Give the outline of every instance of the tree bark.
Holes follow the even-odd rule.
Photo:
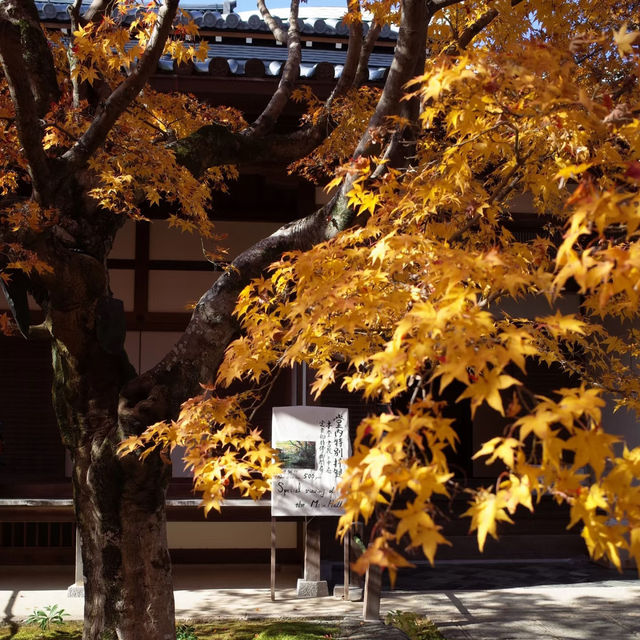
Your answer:
[[[124,335],[108,335],[112,327],[123,326],[120,307],[110,296],[107,272],[103,261],[82,253],[58,248],[49,255],[55,274],[45,283],[49,292],[48,311],[45,323],[51,333],[54,371],[53,399],[62,438],[72,456],[74,500],[77,523],[81,538],[85,581],[85,612],[83,637],[87,640],[114,638],[122,640],[172,640],[175,636],[172,581],[166,536],[165,495],[171,468],[158,456],[151,456],[143,462],[132,456],[121,460],[116,453],[123,434],[145,429],[150,415],[131,411],[126,422],[118,422],[119,391],[134,374],[123,348]],[[160,400],[156,405],[166,415],[165,407]]]
[[[73,451],[74,473],[74,500],[78,527],[81,537],[85,584],[85,609],[83,639],[98,640],[109,637],[125,640],[172,640],[175,636],[173,589],[166,535],[166,521],[164,504],[169,468],[156,457],[147,459],[144,463],[131,459],[125,463],[116,457],[117,440],[110,438],[102,442],[89,441]]]
[[[63,443],[69,450],[73,461],[72,477],[76,518],[81,540],[86,585],[85,600],[84,639],[91,640],[109,638],[153,640],[175,638],[173,598],[170,565],[166,539],[165,495],[170,468],[156,455],[143,463],[133,458],[121,460],[116,453],[123,434],[146,428],[149,414],[132,413],[126,423],[120,423],[118,415],[119,391],[135,374],[124,351],[125,324],[123,306],[111,297],[106,266],[106,255],[123,220],[89,205],[90,200],[83,197],[84,178],[80,175],[77,182],[53,189],[59,196],[60,223],[68,229],[54,227],[28,238],[28,244],[53,270],[32,276],[30,286],[46,313],[41,329],[48,331],[52,341],[53,383],[53,403]]]
[[[25,73],[26,61],[31,55],[23,50],[23,43],[26,38],[25,32],[31,34],[30,24],[24,15],[18,11],[19,7],[8,6],[3,8],[0,4],[0,60],[4,74],[8,81],[11,97],[14,104],[16,125],[28,164],[28,170],[36,200],[44,201],[48,199],[50,176],[50,165],[42,144],[42,126],[40,120],[42,107],[39,103],[38,96],[33,89],[39,85],[33,77]],[[29,41],[36,39],[30,35]]]

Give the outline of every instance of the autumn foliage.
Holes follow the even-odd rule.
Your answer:
[[[373,157],[345,164],[326,188],[338,187],[346,174],[354,176],[348,202],[367,221],[306,252],[285,254],[268,275],[245,288],[236,310],[245,334],[231,345],[218,375],[220,389],[240,378],[258,384],[282,368],[305,362],[315,373],[314,392],[318,397],[332,381],[390,408],[361,422],[342,483],[345,512],[338,529],[344,534],[358,519],[374,523],[372,539],[357,568],[374,563],[394,569],[404,564],[401,548],[419,547],[432,562],[443,539],[432,502],[434,494],[450,494],[452,473],[446,459],[458,439],[438,397],[454,380],[465,386],[458,399],[470,399],[472,415],[484,403],[509,421],[503,435],[486,442],[474,457],[501,462],[504,469],[494,486],[474,491],[467,513],[481,549],[500,522],[511,522],[519,506],[532,510],[545,493],[570,506],[571,526],[579,524],[590,553],[620,567],[623,550],[640,560],[640,449],[630,450],[601,427],[605,400],[637,412],[640,383],[632,363],[637,356],[640,228],[640,31],[630,22],[631,6],[601,7],[591,2],[562,3],[561,8],[542,2],[490,3],[501,13],[467,49],[451,49],[452,33],[459,35],[482,16],[486,6],[459,5],[432,21],[432,51],[424,72],[407,89],[420,100],[419,130],[410,166],[378,171],[385,159]],[[560,365],[576,384],[538,396],[528,391],[525,370],[528,361]],[[192,411],[217,411],[228,401],[210,395],[185,408],[169,442],[189,445],[201,424]],[[517,214],[510,214],[511,199],[529,193],[538,219],[534,239],[516,241]],[[223,490],[217,472],[202,472],[196,449],[187,455],[196,472],[196,482],[214,495]],[[559,308],[567,289],[581,294],[580,313],[566,315]],[[530,316],[526,303],[536,297],[548,300],[549,314]],[[519,301],[520,315],[503,312],[505,301]]]

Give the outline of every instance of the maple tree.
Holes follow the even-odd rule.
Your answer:
[[[545,491],[570,504],[572,522],[580,522],[590,552],[618,563],[621,548],[640,556],[640,496],[636,484],[640,452],[616,448],[616,438],[601,429],[602,392],[610,392],[620,405],[636,409],[639,383],[627,359],[636,355],[636,331],[620,322],[615,336],[606,332],[604,318],[633,320],[637,312],[638,182],[640,173],[637,2],[506,0],[350,1],[345,12],[350,31],[345,67],[325,104],[303,90],[293,94],[301,53],[295,0],[286,33],[259,1],[260,11],[290,54],[277,87],[264,112],[251,124],[233,110],[197,104],[191,97],[159,95],[145,84],[165,50],[179,61],[205,55],[192,27],[176,20],[177,0],[151,5],[127,26],[118,16],[139,4],[96,0],[81,16],[79,1],[70,7],[74,35],[68,40],[44,33],[31,0],[0,2],[0,163],[0,274],[12,299],[19,331],[52,339],[55,405],[63,441],[72,454],[74,496],[86,575],[85,638],[175,638],[170,567],[166,545],[164,495],[169,476],[162,449],[182,444],[206,509],[217,508],[232,485],[251,498],[263,495],[278,467],[270,447],[246,417],[255,393],[227,394],[223,387],[237,378],[260,384],[280,367],[305,362],[316,372],[315,393],[334,380],[390,407],[362,422],[342,482],[345,504],[341,533],[359,519],[374,521],[372,541],[357,565],[403,566],[401,546],[417,546],[432,560],[443,539],[430,498],[448,492],[452,475],[446,458],[457,438],[438,394],[456,380],[474,411],[484,403],[510,420],[504,435],[486,443],[478,454],[506,466],[496,485],[473,494],[469,514],[480,545],[521,505],[529,508]],[[122,307],[110,294],[105,257],[126,217],[141,218],[145,203],[169,202],[174,225],[209,236],[216,234],[206,212],[213,192],[249,163],[286,165],[336,189],[329,203],[307,218],[288,225],[239,256],[198,303],[184,336],[158,366],[136,377],[123,350]],[[585,297],[580,315],[509,316],[500,309],[505,300],[545,295],[553,305],[571,285]],[[376,37],[388,21],[400,26],[394,60],[381,93],[360,89]],[[561,364],[578,383],[542,397],[528,392],[523,370],[530,359]],[[520,193],[531,193],[541,223],[532,241],[515,241],[509,199]],[[299,129],[286,135],[273,130],[287,100],[306,100],[309,110]],[[27,289],[44,309],[45,323],[33,328],[19,310]],[[375,16],[367,33],[359,16],[364,8]]]
[[[628,359],[636,357],[638,300],[639,154],[639,32],[630,24],[637,6],[618,4],[600,11],[597,3],[578,2],[552,8],[545,3],[508,3],[468,9],[460,24],[459,6],[434,24],[426,70],[409,83],[408,98],[421,101],[409,160],[403,164],[381,150],[348,160],[329,183],[363,220],[310,250],[290,252],[241,293],[236,309],[244,334],[231,344],[211,392],[186,406],[173,426],[157,425],[124,447],[184,445],[207,507],[218,508],[229,478],[246,491],[247,477],[212,473],[200,447],[211,420],[243,434],[247,428],[241,406],[247,399],[214,395],[236,380],[260,382],[282,368],[305,362],[315,373],[314,392],[319,396],[334,381],[390,408],[361,422],[341,486],[345,509],[338,528],[342,535],[361,519],[372,524],[372,538],[355,569],[375,564],[394,570],[408,563],[398,549],[418,547],[432,563],[438,546],[445,543],[432,500],[434,494],[450,495],[452,474],[447,458],[459,440],[440,395],[454,380],[465,386],[457,401],[469,398],[472,416],[483,403],[509,420],[503,435],[486,442],[474,457],[504,464],[495,486],[472,491],[468,513],[481,550],[500,522],[511,522],[518,505],[531,510],[544,493],[570,505],[570,526],[579,523],[590,554],[597,559],[605,556],[620,569],[622,551],[640,559],[640,495],[636,486],[640,449],[630,450],[601,427],[605,392],[617,407],[638,408],[639,381]],[[537,396],[527,389],[526,360],[561,365],[577,385]],[[525,243],[514,238],[510,199],[529,192],[540,220],[535,238]],[[383,143],[413,123],[397,114],[372,133]],[[583,296],[580,314],[562,313],[557,305],[569,285]],[[555,313],[527,317],[526,305],[531,296],[545,296]],[[464,34],[482,25],[479,45],[466,47]],[[504,300],[521,300],[521,317],[503,311]],[[458,43],[451,44],[451,31],[458,32]]]

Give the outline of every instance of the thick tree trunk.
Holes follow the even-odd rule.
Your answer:
[[[80,447],[74,454],[74,488],[78,527],[81,535],[85,581],[85,616],[83,639],[88,640],[101,640],[105,638],[117,638],[121,640],[171,640],[175,638],[173,593],[170,561],[167,546],[164,502],[167,479],[166,465],[156,459],[142,463],[130,456],[125,463],[116,457],[111,443],[107,442],[96,451],[89,446]]]
[[[129,411],[125,422],[118,415],[120,390],[134,374],[123,349],[124,320],[121,306],[110,297],[105,265],[85,254],[70,252],[56,263],[55,279],[64,286],[61,290],[51,287],[47,323],[53,337],[54,403],[63,441],[72,454],[75,512],[81,540],[85,579],[84,640],[173,640],[175,636],[172,578],[166,536],[165,495],[171,468],[158,456],[151,456],[142,462],[133,455],[121,460],[116,453],[122,435],[140,431],[153,421],[153,412]],[[153,405],[164,413],[163,402]]]

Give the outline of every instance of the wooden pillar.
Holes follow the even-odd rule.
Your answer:
[[[350,601],[350,553],[351,537],[350,532],[347,532],[344,537],[343,544],[343,582],[344,586],[343,591],[343,600]]]
[[[313,518],[309,520],[305,519],[305,535],[304,570],[304,578],[297,581],[297,596],[301,598],[318,597],[328,596],[328,584],[326,580],[321,580],[320,529],[320,522],[319,518]]]
[[[74,584],[70,585],[67,590],[67,597],[84,597],[84,582],[83,565],[81,547],[81,539],[79,530],[76,526],[75,537],[75,577]]]
[[[75,545],[75,583],[81,586],[84,582],[83,569],[83,564],[81,546],[81,538],[80,534],[79,529],[76,528]]]

